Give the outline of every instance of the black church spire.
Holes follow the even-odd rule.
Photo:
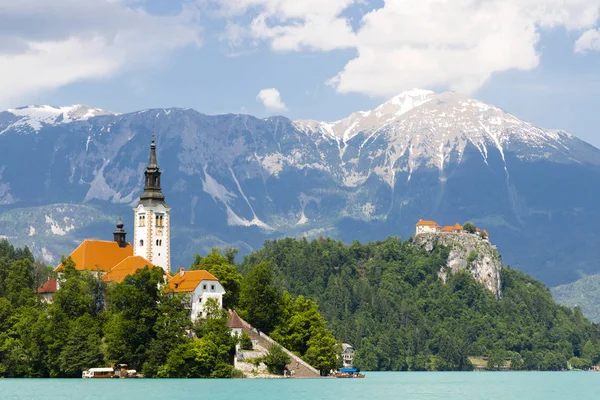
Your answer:
[[[161,174],[157,161],[156,150],[156,145],[154,139],[154,134],[152,134],[152,140],[150,148],[150,158],[145,173],[145,178],[144,191],[140,197],[140,203],[146,206],[151,206],[161,204],[165,205],[165,197],[161,190],[160,180]]]

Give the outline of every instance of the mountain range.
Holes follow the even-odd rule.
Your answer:
[[[600,217],[596,201],[600,192],[600,151],[565,131],[544,129],[525,122],[499,108],[450,92],[438,94],[423,90],[413,90],[399,94],[374,110],[358,112],[336,122],[294,121],[283,117],[257,118],[247,115],[205,115],[189,108],[152,109],[120,115],[83,105],[65,107],[31,106],[0,112],[0,235],[17,245],[28,245],[49,263],[57,263],[61,255],[70,253],[81,239],[91,237],[110,239],[118,214],[131,228],[132,208],[142,190],[151,134],[155,132],[163,189],[172,211],[172,262],[176,265],[190,265],[194,253],[204,253],[214,246],[235,246],[244,254],[261,246],[264,240],[286,236],[330,236],[349,242],[382,239],[390,235],[410,237],[418,219],[433,219],[444,226],[469,220],[489,232],[491,240],[504,256],[504,263],[517,267],[552,286],[575,281],[579,276],[599,273],[598,252]]]

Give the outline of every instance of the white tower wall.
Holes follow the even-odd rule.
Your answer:
[[[162,267],[166,272],[170,272],[170,207],[166,207],[161,204],[154,206],[146,206],[139,204],[134,210],[135,219],[134,222],[134,255],[143,257],[155,265]]]

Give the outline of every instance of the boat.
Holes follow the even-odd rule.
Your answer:
[[[332,375],[336,378],[363,378],[366,376],[363,374],[361,374],[359,369],[355,368],[341,368]]]
[[[91,368],[82,372],[82,378],[113,378],[117,377],[115,374],[114,368],[110,367],[106,367],[104,368]]]

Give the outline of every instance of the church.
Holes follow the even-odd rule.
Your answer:
[[[161,173],[158,165],[155,140],[152,134],[149,162],[144,173],[144,189],[134,210],[133,229],[133,242],[128,244],[123,222],[119,219],[111,241],[91,239],[84,240],[69,256],[73,261],[77,270],[86,270],[91,272],[97,277],[108,283],[113,282],[122,282],[126,277],[147,266],[159,266],[164,270],[166,285],[174,292],[186,293],[189,297],[190,317],[193,321],[204,314],[204,305],[207,299],[215,299],[222,308],[222,299],[225,291],[218,279],[207,271],[186,271],[182,269],[172,278],[171,273],[170,247],[171,209],[167,204],[161,188]],[[47,302],[51,302],[54,293],[60,289],[60,279],[51,279],[35,290]],[[61,262],[54,270],[59,276],[64,267]]]

